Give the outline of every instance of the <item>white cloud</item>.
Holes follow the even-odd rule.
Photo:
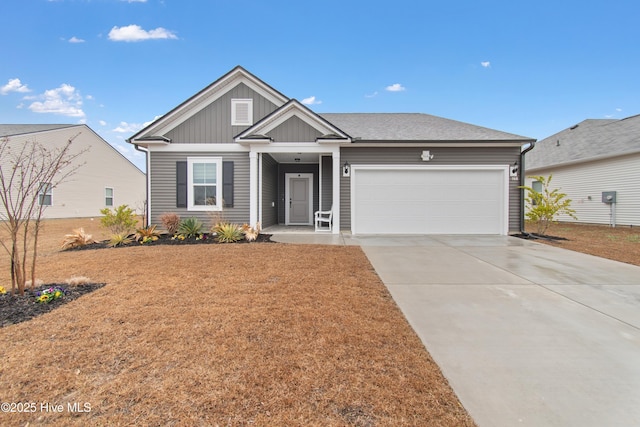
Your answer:
[[[136,25],[128,25],[130,26],[118,27],[113,26],[108,36],[110,40],[115,41],[134,42],[155,39],[178,39],[178,37],[172,32],[161,27],[147,31]]]
[[[487,61],[483,61],[479,64],[481,65],[485,68],[491,68],[491,62]]]
[[[144,123],[143,123],[141,128],[145,128],[146,127],[157,120],[162,117],[161,115],[157,115],[151,120]]]
[[[322,104],[322,101],[320,100],[316,100],[316,98],[315,96],[311,96],[311,97],[306,98],[301,101],[303,105],[317,105]]]
[[[78,91],[72,86],[67,84],[63,84],[55,89],[47,90],[44,94],[34,98],[43,100],[34,102],[29,107],[30,110],[37,113],[50,113],[63,115],[71,117],[77,117],[84,118],[85,114],[81,108],[82,104],[82,97]]]
[[[74,36],[67,41],[70,43],[84,43],[85,41],[86,40],[78,38]]]
[[[5,95],[11,92],[16,92],[23,93],[30,92],[30,89],[25,85],[21,83],[20,79],[16,78],[14,79],[10,79],[7,84],[0,88],[0,94]]]
[[[101,126],[106,126],[107,124],[107,122],[103,120],[100,120],[99,123]]]
[[[373,98],[377,96],[379,92],[375,91],[371,94],[365,94],[365,97],[368,98]]]
[[[618,112],[622,112],[622,109],[620,108],[616,108],[617,113]]]
[[[385,89],[386,91],[395,92],[405,91],[407,89],[404,87],[399,83],[395,83],[395,84],[388,86]]]
[[[122,121],[121,121],[118,127],[117,127],[112,130],[113,132],[124,133],[134,133],[143,128],[144,125],[142,125],[138,123],[129,123]]]

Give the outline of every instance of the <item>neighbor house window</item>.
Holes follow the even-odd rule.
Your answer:
[[[187,158],[188,198],[188,210],[222,210],[222,159],[218,157],[204,157],[200,158]]]
[[[52,206],[52,188],[51,183],[41,183],[38,192],[38,202],[40,206]]]
[[[105,206],[111,207],[112,205],[113,207],[113,188],[111,188],[107,187],[106,189],[105,187]]]
[[[542,193],[543,189],[542,188],[542,183],[543,182],[535,180],[537,181],[533,181],[532,184],[531,188],[537,193]],[[532,200],[532,205],[537,205],[537,201],[535,197],[533,197]]]
[[[231,109],[232,126],[249,126],[253,124],[253,99],[231,99]]]

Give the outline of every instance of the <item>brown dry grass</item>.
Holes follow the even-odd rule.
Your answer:
[[[73,228],[82,226],[97,238],[103,238],[95,221],[48,221],[46,234],[51,238],[42,240],[39,276],[48,282],[65,280],[73,276],[87,276],[108,286],[31,321],[0,329],[0,395],[2,402],[36,402],[36,413],[0,414],[0,425],[177,425],[194,426],[233,425],[360,425],[407,425],[470,426],[474,424],[358,247],[263,244],[137,247],[69,252],[56,251],[61,238]],[[90,413],[69,413],[67,403],[90,403]],[[58,414],[41,410],[41,403],[62,404],[65,412]],[[9,278],[6,256],[1,256],[0,284]]]
[[[539,242],[548,244],[562,248],[576,251],[623,262],[640,266],[640,228],[626,227],[618,227],[612,228],[608,226],[570,223],[558,223],[550,226],[546,234],[565,238],[569,240],[536,240]],[[528,227],[527,231],[533,232],[534,228]]]

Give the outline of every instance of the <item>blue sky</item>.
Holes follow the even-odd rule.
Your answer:
[[[640,113],[640,3],[636,0],[538,0],[534,2],[507,0],[392,1],[356,1],[158,0],[4,0],[0,17],[0,110],[2,123],[85,123],[143,169],[145,159],[124,140],[156,117],[161,116],[239,64],[287,96],[304,102],[316,112],[422,112],[540,139],[588,118],[623,118]]]

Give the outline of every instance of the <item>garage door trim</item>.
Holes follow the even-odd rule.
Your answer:
[[[375,165],[369,164],[355,165],[351,164],[350,194],[351,220],[351,233],[355,235],[357,227],[356,221],[357,211],[355,192],[356,190],[356,178],[358,171],[367,170],[394,170],[403,171],[410,170],[433,171],[443,170],[452,171],[458,170],[462,171],[485,170],[502,171],[502,180],[503,184],[502,193],[502,212],[500,226],[503,235],[508,235],[509,227],[509,165],[440,165],[436,166],[426,165]]]

